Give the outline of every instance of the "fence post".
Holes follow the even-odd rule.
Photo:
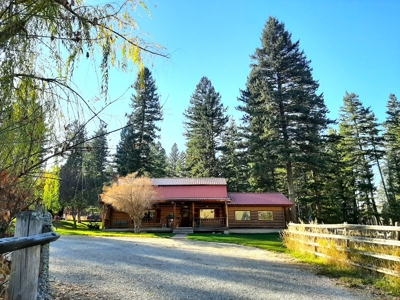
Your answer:
[[[347,237],[347,230],[346,225],[347,227],[347,222],[344,222],[344,228],[343,233],[346,239],[345,238],[345,243],[346,249],[346,251],[348,247],[349,249],[349,241]]]
[[[40,261],[40,245],[14,251],[12,253],[11,259],[12,258],[10,282],[8,292],[8,300],[17,300],[21,299],[32,300],[37,300],[38,280]],[[18,213],[14,237],[20,237],[29,236],[42,233],[42,220],[39,213],[30,211]]]
[[[396,240],[400,241],[400,235],[399,231],[396,231]],[[399,223],[397,222],[395,222],[395,226],[398,227],[399,225]]]

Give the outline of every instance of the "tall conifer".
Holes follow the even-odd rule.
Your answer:
[[[209,78],[203,77],[200,81],[191,97],[189,108],[184,113],[185,136],[187,140],[186,165],[191,176],[196,177],[218,177],[220,174],[218,163],[218,155],[222,148],[222,135],[225,130],[226,125],[230,118],[224,114],[228,111],[222,104],[220,94],[216,92]]]
[[[247,88],[238,100],[244,103],[237,108],[245,113],[243,120],[246,124],[249,136],[254,137],[249,139],[249,150],[254,149],[252,155],[259,158],[254,161],[261,162],[264,158],[271,157],[265,172],[271,172],[270,178],[273,179],[275,175],[272,170],[281,167],[285,169],[286,182],[290,199],[294,204],[296,200],[293,169],[300,163],[313,164],[312,156],[309,150],[309,145],[319,141],[321,131],[325,129],[329,122],[326,116],[327,110],[322,95],[317,94],[318,84],[313,78],[310,63],[306,58],[303,51],[299,50],[299,41],[292,42],[291,35],[285,28],[284,24],[271,16],[266,24],[262,34],[261,45],[251,57],[253,61],[247,83]],[[296,205],[292,209],[292,220],[297,220]]]
[[[387,117],[384,125],[385,129],[384,134],[384,140],[386,151],[386,164],[385,169],[388,193],[387,201],[384,205],[383,209],[383,213],[386,223],[389,223],[389,219],[393,222],[400,222],[400,103],[395,95],[391,94],[387,103],[387,112],[386,110]]]
[[[131,103],[132,113],[129,115],[128,126],[121,131],[121,139],[117,147],[116,156],[115,160],[118,172],[120,175],[124,176],[130,173],[137,172],[140,176],[146,172],[150,174],[153,163],[152,161],[151,148],[158,136],[160,129],[156,124],[163,119],[163,115],[157,92],[157,87],[149,69],[145,67],[143,78],[139,75],[134,84],[134,88],[136,92],[131,98]]]

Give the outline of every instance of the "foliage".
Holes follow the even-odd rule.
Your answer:
[[[174,143],[169,154],[167,158],[167,176],[170,177],[179,177],[178,174],[178,169],[179,153],[180,155],[179,149],[176,143]]]
[[[42,179],[44,185],[43,188],[43,203],[47,210],[51,211],[54,213],[58,213],[62,208],[59,202],[60,177],[60,168],[56,165],[52,170],[43,174]]]
[[[255,234],[231,234],[227,235],[219,234],[188,234],[187,239],[209,242],[229,243],[260,248],[265,250],[277,252],[286,253],[287,251],[282,242],[279,233]]]
[[[148,233],[136,234],[132,232],[114,232],[98,230],[90,230],[87,223],[81,223],[77,225],[77,228],[74,228],[74,223],[70,221],[60,221],[55,231],[61,235],[77,235],[84,236],[107,237],[131,237],[150,238],[168,238],[174,235],[173,234],[167,233]]]
[[[353,175],[346,178],[353,183],[352,191],[354,200],[347,205],[353,213],[353,223],[360,223],[363,219],[364,223],[372,217],[377,219],[379,225],[379,215],[375,199],[375,192],[376,188],[373,181],[374,177],[373,170],[374,163],[381,158],[377,154],[378,142],[380,139],[378,135],[377,124],[375,117],[369,108],[364,108],[357,95],[353,93],[350,94],[346,92],[341,109],[340,122],[339,121],[340,130],[339,132],[342,138],[338,146],[344,150],[344,155],[343,159],[348,163],[348,167]]]
[[[119,175],[125,176],[130,173],[137,172],[140,176],[144,174],[151,176],[154,169],[155,161],[157,157],[153,155],[152,150],[158,137],[158,133],[160,129],[156,124],[163,119],[162,108],[159,101],[159,97],[157,93],[157,87],[149,69],[145,67],[142,81],[139,75],[134,84],[136,94],[131,96],[131,104],[132,112],[129,116],[128,125],[121,132],[121,139],[117,147],[115,159]]]
[[[238,100],[243,103],[237,108],[245,114],[242,119],[245,124],[245,134],[248,140],[248,149],[251,166],[250,172],[251,180],[264,190],[273,189],[277,190],[281,187],[287,186],[290,200],[295,204],[296,196],[294,171],[298,168],[303,170],[302,175],[311,177],[316,168],[318,153],[318,147],[321,143],[321,134],[329,123],[326,115],[328,111],[325,105],[322,94],[317,94],[318,84],[313,78],[310,63],[306,58],[304,52],[299,50],[299,41],[292,42],[291,35],[285,28],[284,24],[271,16],[266,23],[262,34],[261,45],[251,57],[253,61],[245,89]],[[279,178],[278,174],[279,168],[285,168],[285,183],[278,183]],[[292,220],[297,220],[296,206],[292,207],[291,214]]]
[[[400,103],[395,95],[391,94],[387,103],[387,117],[384,123],[384,143],[386,151],[385,175],[387,182],[387,200],[384,204],[382,213],[385,221],[388,224],[396,222],[400,222]]]
[[[164,149],[159,141],[158,142],[152,145],[151,146],[151,150],[150,155],[153,159],[153,161],[150,175],[154,178],[162,178],[167,177],[167,157],[165,149]]]
[[[104,184],[111,182],[111,175],[109,171],[109,163],[108,159],[109,153],[107,139],[104,124],[100,124],[100,128],[98,129],[87,143],[86,149],[83,153],[83,176],[85,177],[88,206],[99,207],[100,198],[99,196],[102,192],[102,188]]]
[[[146,211],[152,208],[153,204],[156,202],[158,195],[154,188],[150,179],[144,177],[136,178],[136,174],[132,174],[125,177],[120,178],[110,186],[104,186],[103,193],[101,196],[103,203],[112,205],[116,209],[127,213],[134,222],[134,232],[139,234],[140,232],[141,221]]]
[[[222,154],[220,160],[221,177],[224,177],[227,181],[227,187],[229,192],[241,192],[249,190],[248,183],[248,174],[247,161],[241,135],[234,119],[232,117],[231,120],[222,136],[222,141],[223,145],[222,150]]]
[[[190,175],[194,177],[220,177],[218,156],[222,148],[222,135],[225,130],[226,125],[229,119],[225,114],[227,110],[222,104],[220,94],[216,92],[210,80],[206,77],[202,77],[191,97],[189,108],[185,110],[184,115],[185,136],[187,141],[186,162],[186,166]]]
[[[36,195],[37,182],[43,176],[44,164],[51,159],[66,154],[80,146],[73,137],[65,135],[70,125],[70,119],[79,118],[84,126],[98,118],[98,112],[91,101],[84,98],[78,91],[83,89],[79,82],[74,81],[74,71],[78,65],[87,63],[92,65],[92,78],[99,73],[101,85],[97,96],[93,95],[95,99],[103,98],[105,107],[110,104],[107,94],[111,68],[118,68],[124,71],[132,71],[137,68],[143,74],[145,56],[157,55],[165,57],[162,48],[142,39],[132,14],[139,4],[148,13],[146,5],[141,1],[132,0],[94,5],[86,5],[80,0],[25,0],[19,1],[5,0],[0,2],[0,90],[2,96],[0,100],[0,139],[3,143],[0,152],[0,173],[19,178],[18,185],[22,193],[29,192]],[[25,208],[34,197],[28,197],[19,204],[8,200],[0,204],[2,208],[9,213],[11,220],[18,211],[16,207]],[[89,120],[83,120],[87,115]]]
[[[318,274],[340,279],[344,284],[350,287],[354,287],[365,288],[365,286],[374,286],[394,296],[400,296],[399,282],[399,278],[383,275],[378,273],[364,272],[347,262],[354,261],[362,265],[375,266],[397,271],[400,264],[397,262],[360,255],[355,252],[350,252],[342,251],[347,248],[344,241],[330,239],[322,237],[313,238],[313,236],[301,235],[285,230],[282,235],[283,244],[287,247],[289,254],[302,262],[318,266]],[[373,245],[365,243],[355,243],[351,242],[349,248],[377,254],[390,255],[395,257],[399,255],[399,251],[398,247],[386,245]],[[324,247],[318,247],[318,252],[332,257],[319,257],[314,254],[315,248],[314,242]],[[313,233],[322,235],[327,234],[323,228],[314,228]],[[304,227],[300,225],[296,230],[299,231],[305,231]]]
[[[0,238],[5,237],[7,231],[14,216],[20,211],[29,207],[36,200],[32,192],[33,188],[26,184],[19,178],[15,176],[8,174],[5,170],[0,173]]]
[[[84,210],[89,204],[87,201],[89,198],[90,189],[87,189],[87,183],[84,171],[84,153],[85,147],[81,147],[69,155],[65,163],[60,170],[60,204],[64,207],[69,209],[74,219],[75,227],[76,225],[76,215],[79,217],[80,212]],[[74,141],[82,146],[86,138],[86,133],[78,122],[74,122],[70,129],[70,133],[69,135],[74,137]]]

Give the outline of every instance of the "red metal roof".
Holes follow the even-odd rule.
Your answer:
[[[225,185],[226,187],[226,182],[225,178],[151,178],[153,185],[160,186],[184,186],[191,185],[189,186],[208,185]]]
[[[190,186],[181,185],[177,186],[157,186],[156,188],[159,195],[161,199],[168,200],[193,199],[199,199],[203,200],[208,199],[212,200],[213,199],[224,199],[229,200],[228,197],[227,190],[226,186],[222,185],[222,186],[218,185],[198,186]]]
[[[228,205],[257,205],[278,206],[291,206],[293,205],[283,194],[279,193],[228,193],[228,197],[233,201]]]

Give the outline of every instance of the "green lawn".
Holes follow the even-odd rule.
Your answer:
[[[199,234],[189,234],[187,238],[189,239],[201,241],[212,242],[232,243],[246,246],[250,246],[272,251],[284,253],[287,253],[288,251],[283,244],[279,233],[255,234],[227,234],[229,235],[221,234]]]
[[[55,232],[61,235],[73,235],[107,237],[140,237],[144,238],[149,237],[155,237],[153,238],[161,237],[168,238],[174,235],[173,234],[165,233],[148,233],[136,234],[132,232],[104,232],[101,230],[94,230],[88,228],[89,222],[77,223],[77,227],[75,230],[73,226],[73,221],[61,221],[56,225],[53,221],[53,227]],[[101,223],[92,222],[92,224],[96,224],[101,225]]]

